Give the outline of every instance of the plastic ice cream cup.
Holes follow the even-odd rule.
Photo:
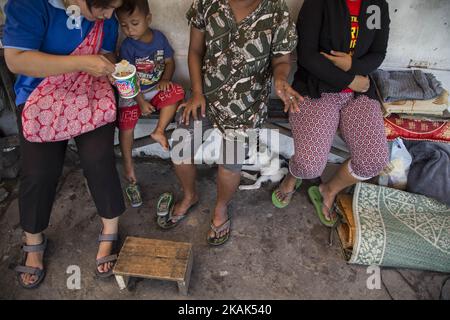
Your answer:
[[[125,99],[130,99],[136,97],[140,92],[138,80],[136,73],[136,68],[133,64],[124,65],[120,63],[116,65],[116,69],[112,77],[115,79],[115,84],[118,90],[121,97]]]

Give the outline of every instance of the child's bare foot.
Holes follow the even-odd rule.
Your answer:
[[[153,139],[160,144],[165,151],[169,151],[169,145],[168,140],[165,135],[164,131],[156,130],[150,135],[152,139]]]

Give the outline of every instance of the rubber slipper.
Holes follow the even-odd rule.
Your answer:
[[[169,214],[170,209],[173,203],[173,194],[169,192],[166,192],[161,195],[158,201],[157,206],[157,216],[162,217],[164,217]]]
[[[338,219],[336,215],[332,220],[327,220],[323,213],[323,199],[318,186],[313,186],[308,189],[308,194],[311,201],[315,208],[317,216],[318,216],[321,223],[327,227],[333,227],[336,223]],[[327,210],[330,214],[333,210]]]
[[[158,216],[157,219],[157,223],[159,227],[166,230],[171,229],[180,224],[180,222],[184,220],[189,214],[191,210],[195,208],[197,206],[198,202],[189,207],[189,208],[184,214],[180,215],[173,215],[173,211],[176,204],[172,204],[169,210],[169,214],[168,214],[164,216]]]
[[[302,180],[301,179],[297,179],[294,190],[288,193],[282,193],[279,187],[273,191],[272,196],[272,202],[275,207],[281,209],[287,207],[290,203],[293,195],[301,185],[302,184]],[[282,200],[278,197],[278,193],[282,194],[284,198],[284,201]]]
[[[214,236],[212,237],[211,238],[208,234],[207,240],[208,244],[212,245],[213,246],[220,246],[224,244],[229,240],[231,229],[231,221],[230,217],[227,221],[220,226],[216,228],[212,222],[210,227],[213,232],[214,232]],[[228,230],[228,232],[224,235],[220,237],[218,235],[224,231],[225,231]]]

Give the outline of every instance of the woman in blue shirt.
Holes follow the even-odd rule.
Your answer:
[[[4,38],[5,58],[8,66],[12,72],[18,75],[15,87],[21,147],[21,170],[19,204],[20,220],[26,236],[26,244],[24,248],[24,262],[17,268],[19,283],[26,288],[33,288],[39,285],[45,276],[43,257],[47,242],[43,232],[48,226],[57,186],[63,167],[65,152],[68,140],[38,143],[25,140],[22,128],[22,115],[23,109],[40,85],[52,77],[77,73],[91,76],[98,79],[114,72],[114,54],[118,33],[118,24],[113,15],[114,10],[123,4],[121,0],[9,0],[5,8],[6,22]],[[104,125],[75,137],[84,173],[103,225],[99,240],[100,244],[97,256],[97,274],[102,277],[111,275],[114,263],[117,258],[114,254],[116,249],[119,217],[125,209],[119,178],[115,164],[113,144],[115,126],[113,122],[108,121]],[[103,37],[97,36],[97,49],[102,48],[98,54],[76,55],[70,54],[89,44],[85,39],[90,39],[94,33],[98,35],[102,27]]]

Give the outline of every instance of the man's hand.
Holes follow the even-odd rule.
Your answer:
[[[352,57],[350,54],[342,52],[336,51],[331,51],[331,55],[324,52],[321,52],[322,55],[333,63],[335,66],[344,71],[347,72],[351,69],[352,65]]]
[[[157,85],[157,89],[161,91],[167,91],[171,89],[173,84],[172,83],[171,81],[167,80],[160,80]]]
[[[189,125],[190,121],[190,118],[192,114],[192,116],[194,120],[199,120],[198,113],[198,109],[200,108],[202,118],[206,116],[206,100],[202,93],[193,93],[192,97],[185,103],[181,104],[178,109],[184,108],[183,115],[182,113],[181,121],[187,125]]]
[[[291,111],[289,112],[295,113],[300,111],[299,104],[304,101],[304,98],[297,92],[292,88],[286,80],[279,80],[275,79],[274,82],[276,93],[280,98],[283,102],[285,106],[284,111],[286,112]]]

